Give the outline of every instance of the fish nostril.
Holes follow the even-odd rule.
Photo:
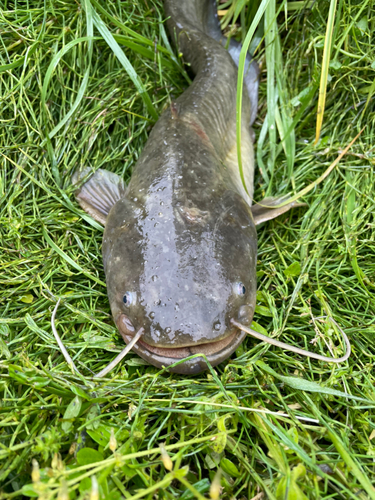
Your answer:
[[[221,323],[220,321],[216,321],[214,324],[214,330],[219,331],[221,328]]]
[[[120,318],[120,328],[123,332],[127,334],[131,334],[134,333],[135,329],[132,323],[128,317],[124,314],[122,314]]]
[[[238,313],[238,318],[241,322],[245,323],[246,321],[246,324],[250,322],[252,318],[252,309],[251,307],[247,305],[244,305],[240,307]]]

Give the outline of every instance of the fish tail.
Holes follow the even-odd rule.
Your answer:
[[[181,50],[186,60],[191,64],[193,71],[197,74],[201,68],[197,62],[203,64],[207,64],[201,56],[199,42],[203,42],[202,37],[197,44],[193,38],[189,36],[191,30],[198,31],[219,43],[223,47],[227,47],[227,51],[238,68],[239,62],[239,58],[242,47],[240,43],[233,39],[228,40],[222,33],[217,12],[216,0],[165,0],[165,6],[166,12],[170,17],[168,24],[170,32],[175,34],[176,37],[175,42]],[[258,103],[258,86],[259,69],[257,63],[251,59],[251,55],[247,53],[245,62],[244,83],[251,104],[249,122],[251,125],[254,121],[256,116]],[[214,45],[206,39],[204,45],[206,52],[215,52]],[[181,36],[184,32],[187,36]]]
[[[239,59],[242,48],[242,44],[231,37],[228,44],[228,39],[222,34],[219,18],[217,12],[217,7],[216,0],[209,0],[207,7],[207,17],[205,21],[205,27],[206,33],[217,41],[222,45],[226,47],[230,55],[238,68],[239,65]],[[251,104],[250,126],[255,121],[258,104],[259,71],[258,64],[252,58],[249,52],[247,52],[246,56],[244,72],[244,85],[247,90]]]

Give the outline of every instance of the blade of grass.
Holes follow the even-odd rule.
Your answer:
[[[62,57],[68,52],[76,45],[86,41],[91,42],[96,39],[100,39],[98,37],[86,36],[85,37],[81,37],[71,41],[64,47],[53,57],[45,75],[41,93],[41,98],[43,107],[46,108],[47,93],[49,84],[53,73],[56,67],[59,63]],[[85,72],[84,81],[88,82],[87,81],[89,73]],[[62,128],[58,125],[56,132]]]
[[[352,234],[352,225],[354,218],[354,213],[356,206],[356,193],[354,189],[352,189],[350,181],[351,181],[351,175],[348,171],[346,177],[348,181],[346,185],[345,191],[346,205],[346,225],[348,229],[346,233],[347,245],[349,253],[350,262],[357,278],[362,287],[365,288],[364,280],[365,276],[362,270],[358,264],[356,248],[356,237]]]
[[[318,87],[314,85],[312,85],[308,93],[304,97],[301,101],[301,105],[293,120],[290,124],[285,132],[281,137],[281,142],[277,148],[276,157],[279,155],[284,146],[284,141],[286,141],[288,137],[292,132],[294,136],[294,130],[296,126],[300,121],[307,108],[311,105],[311,101]],[[294,140],[295,142],[295,137]]]
[[[347,40],[348,35],[353,28],[355,24],[359,19],[361,15],[368,5],[370,0],[365,0],[361,5],[358,11],[355,13],[346,27],[341,37],[337,43],[335,47],[336,51],[335,55],[335,59],[337,58],[342,46],[345,42],[346,38]]]
[[[276,83],[279,99],[279,106],[276,106],[276,113],[275,118],[282,146],[284,150],[288,167],[287,171],[288,181],[291,180],[293,173],[295,158],[295,136],[294,127],[292,127],[293,119],[291,112],[291,107],[288,89],[285,78],[283,78],[285,73],[284,71],[281,47],[280,37],[277,33],[275,41]],[[279,150],[276,147],[275,161]]]
[[[351,472],[361,485],[368,494],[371,500],[375,500],[375,488],[371,483],[368,478],[363,472],[357,462],[348,451],[339,437],[327,423],[326,425],[328,432],[330,439],[331,437],[332,442],[342,458]]]
[[[368,478],[361,469],[356,459],[349,453],[344,444],[340,438],[334,430],[328,423],[319,410],[309,398],[310,404],[317,418],[320,420],[327,430],[330,438],[335,447],[343,460],[353,475],[358,481],[369,496],[370,500],[375,500],[375,489]]]
[[[49,235],[46,229],[43,224],[42,229],[43,235],[47,242],[53,250],[57,252],[68,264],[77,270],[90,279],[103,286],[106,287],[106,284],[95,276],[90,273],[86,271],[72,259],[63,251],[57,246]]]
[[[95,0],[90,0],[97,10],[102,14],[115,25],[131,37],[146,45],[150,46],[154,49],[155,47],[154,42],[136,32],[127,26],[118,19],[110,14],[106,9]],[[156,46],[157,50],[166,54],[171,55],[168,49],[158,44]]]
[[[268,208],[277,208],[282,207],[286,205],[295,201],[304,196],[313,189],[319,184],[326,178],[327,178],[332,171],[337,165],[340,161],[343,158],[350,148],[362,133],[365,127],[364,127],[342,152],[326,170],[321,176],[309,185],[302,189],[297,194],[292,196],[282,203],[273,206]],[[263,205],[260,201],[259,205],[265,207],[268,205]]]
[[[29,56],[30,57],[35,52],[38,47],[40,41],[36,41],[35,43],[30,46],[27,50],[25,55],[20,57],[20,58],[13,62],[8,64],[0,65],[0,73],[13,70],[14,69],[23,65]]]
[[[92,36],[88,37],[81,37],[70,42],[57,53],[52,60],[47,70],[44,80],[41,93],[42,108],[44,117],[45,127],[46,128],[48,122],[47,105],[46,103],[48,86],[54,70],[60,61],[64,54],[70,51],[72,47],[84,41],[92,42]],[[51,169],[58,187],[60,185],[60,174],[57,165],[55,153],[51,141],[51,137],[45,129],[45,138],[42,144],[46,144],[51,163]],[[87,68],[81,87],[81,92],[79,92],[75,102],[72,107],[71,113],[67,115],[57,127],[61,128],[71,116],[81,102],[84,92],[86,88],[89,74],[89,68]]]
[[[264,13],[268,5],[271,0],[262,0],[260,5],[248,31],[240,53],[238,69],[237,95],[236,104],[236,131],[237,153],[239,170],[242,183],[247,193],[248,191],[245,182],[242,163],[241,152],[241,135],[242,99],[243,85],[244,71],[247,53],[250,45],[251,40]]]
[[[264,19],[265,29],[265,35],[267,70],[267,123],[268,133],[269,153],[267,161],[267,166],[270,177],[270,181],[267,187],[266,196],[271,192],[272,188],[276,151],[276,120],[277,96],[275,82],[276,50],[276,36],[277,26],[275,16],[276,5],[275,0],[271,0],[268,4],[265,13]]]
[[[257,161],[258,167],[263,178],[266,184],[269,185],[270,179],[267,170],[266,166],[263,160],[263,146],[265,142],[267,136],[268,128],[268,114],[266,114],[258,139],[257,144]],[[280,143],[279,147],[282,149],[282,145]]]
[[[44,184],[39,181],[35,178],[20,165],[16,163],[10,158],[0,152],[3,157],[18,169],[34,183],[47,193],[51,197],[55,199],[58,203],[64,206],[71,211],[83,219],[99,231],[103,231],[103,227],[88,215],[82,211],[77,210],[69,199],[70,198],[65,197],[66,201],[65,202],[57,196]],[[26,155],[35,165],[35,161],[25,152],[21,150],[22,154]]]
[[[28,57],[31,57],[36,50],[38,46],[41,39],[42,39],[45,32],[46,22],[47,11],[46,6],[46,0],[44,0],[44,10],[43,19],[39,34],[37,39],[35,43],[31,45],[31,47],[27,50],[25,55],[21,57],[17,60],[12,63],[6,64],[0,66],[0,73],[12,70],[23,65]]]
[[[52,314],[51,321],[51,325],[54,337],[69,367],[76,372],[79,373],[79,371],[76,366],[65,347],[60,338],[60,337],[57,332],[55,325],[55,319],[57,310],[61,300],[60,298],[57,302]]]
[[[118,59],[121,64],[124,68],[137,89],[147,108],[149,113],[155,121],[158,119],[158,114],[154,107],[146,89],[138,75],[135,71],[132,65],[102,20],[93,8],[92,11],[93,23]],[[90,4],[90,0],[86,1]]]
[[[60,129],[67,123],[79,106],[82,100],[87,87],[89,77],[90,73],[90,69],[92,57],[93,47],[93,22],[91,10],[91,5],[85,0],[86,5],[85,6],[86,16],[87,30],[88,52],[88,66],[85,72],[84,77],[80,86],[75,100],[70,110],[60,122],[54,127],[52,131],[48,133],[49,139],[53,138]],[[51,74],[54,68],[52,68],[49,78],[51,78]],[[41,145],[43,146],[46,141],[46,138]],[[50,67],[48,68],[47,73],[48,75]],[[46,81],[47,76],[46,74],[45,81]],[[60,56],[61,58],[63,54],[62,53]],[[59,55],[57,53],[55,57]],[[51,61],[52,66],[53,61]],[[46,95],[46,88],[45,93]],[[43,90],[42,95],[43,97]],[[43,87],[44,90],[44,84]],[[44,103],[45,106],[45,100]]]
[[[261,414],[257,414],[256,417],[258,419],[262,419],[278,438],[280,444],[294,451],[297,455],[309,468],[315,472],[317,476],[328,479],[330,477],[326,473],[321,470],[312,459],[299,444],[292,440],[287,433],[285,429],[280,426],[276,425],[269,419]],[[358,497],[346,488],[335,478],[331,477],[330,480],[336,483],[346,494],[350,494],[351,498],[355,499]]]
[[[330,0],[330,6],[327,23],[325,39],[322,62],[320,83],[318,104],[317,111],[316,133],[314,145],[317,145],[320,135],[322,126],[325,107],[329,66],[331,53],[332,39],[335,18],[334,15],[336,10],[337,0]]]
[[[300,377],[291,376],[287,376],[281,375],[276,372],[265,363],[259,360],[255,364],[274,377],[282,381],[286,384],[291,386],[293,389],[310,392],[335,396],[339,397],[348,398],[355,400],[361,401],[374,406],[375,408],[375,402],[364,398],[359,397],[334,389],[328,387],[324,387],[319,384],[315,382],[304,379]]]

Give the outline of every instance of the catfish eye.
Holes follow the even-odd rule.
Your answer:
[[[238,294],[241,295],[245,295],[246,291],[246,289],[243,283],[241,282],[239,283],[238,284]]]
[[[132,296],[131,292],[126,292],[124,296],[123,297],[123,303],[127,306],[129,306],[132,302]]]

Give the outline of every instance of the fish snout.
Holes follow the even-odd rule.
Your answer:
[[[239,308],[238,313],[238,321],[243,324],[248,326],[251,322],[253,317],[254,312],[254,308],[251,306],[247,305],[243,305]]]

